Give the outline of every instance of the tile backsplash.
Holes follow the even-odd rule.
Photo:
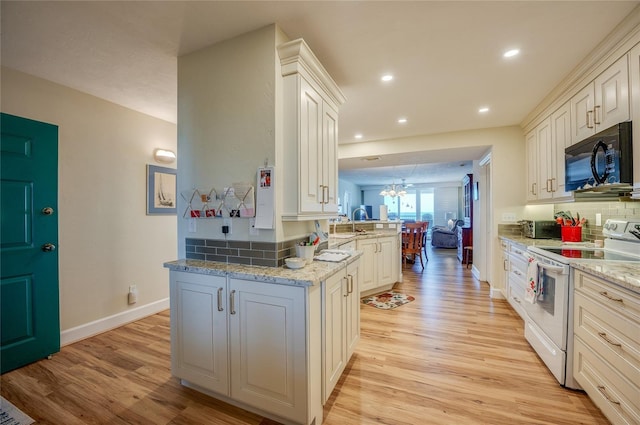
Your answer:
[[[584,241],[592,241],[603,238],[602,233],[602,226],[596,226],[596,214],[601,213],[601,222],[603,226],[607,219],[640,219],[640,202],[629,202],[611,201],[609,202],[583,202],[556,204],[554,206],[554,212],[565,211],[569,211],[575,217],[578,212],[581,218],[583,217],[587,219],[587,223],[583,226],[582,237]]]

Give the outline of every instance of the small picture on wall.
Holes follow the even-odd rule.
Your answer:
[[[175,169],[151,165],[147,165],[147,215],[154,215],[163,214],[167,215],[176,214],[177,210],[176,202],[177,184],[177,177]]]
[[[267,169],[264,169],[260,171],[260,187],[270,187],[271,185],[271,170]]]

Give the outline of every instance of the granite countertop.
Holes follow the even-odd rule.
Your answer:
[[[263,281],[268,283],[297,286],[312,286],[316,285],[357,259],[362,255],[362,251],[351,251],[351,256],[340,262],[314,261],[300,269],[290,269],[285,266],[279,267],[253,266],[198,260],[183,259],[164,263],[164,267],[177,271],[222,276],[228,276],[234,278]]]
[[[380,237],[391,236],[395,236],[399,232],[394,230],[390,231],[380,230],[382,231],[369,231],[361,233],[345,233],[329,234],[329,238],[328,245],[330,249],[334,248],[340,245],[353,241],[367,239],[371,239]],[[336,235],[341,235],[338,237],[334,236]]]
[[[570,266],[601,278],[607,281],[629,289],[635,292],[640,292],[640,262],[622,262],[602,260],[588,262],[570,262]],[[499,235],[499,238],[518,244],[524,247],[531,246],[563,246],[562,240],[532,239],[518,236],[508,235]]]

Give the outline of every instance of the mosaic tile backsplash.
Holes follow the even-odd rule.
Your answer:
[[[582,240],[590,242],[599,239],[603,239],[602,230],[602,226],[595,226],[597,212],[601,214],[601,221],[603,226],[607,219],[640,219],[640,202],[630,202],[612,201],[610,202],[582,202],[558,204],[554,204],[554,213],[560,211],[570,211],[574,217],[579,213],[581,217],[588,219],[582,230]]]

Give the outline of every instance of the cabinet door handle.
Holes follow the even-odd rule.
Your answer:
[[[600,109],[600,105],[598,105],[594,107],[594,124],[597,125],[601,124],[598,117],[599,116],[598,111]]]
[[[353,292],[353,275],[348,275],[348,294],[354,293]]]
[[[598,385],[597,388],[602,395],[611,403],[618,405],[622,404],[618,401],[613,400],[608,394],[605,387],[601,385]]]
[[[230,314],[234,315],[236,314],[235,307],[235,294],[236,290],[232,290],[230,294]]]
[[[557,191],[557,184],[554,184],[556,180],[555,176],[554,178],[551,179],[551,192],[553,192]]]
[[[329,202],[329,186],[323,186],[323,199],[325,204],[328,204]],[[326,198],[325,195],[325,189],[326,191]]]
[[[621,343],[617,343],[611,340],[606,333],[602,332],[598,332],[598,335],[604,340],[608,343],[613,346],[619,347],[623,347]]]
[[[591,120],[590,118],[590,114],[593,114],[593,111],[589,110],[587,110],[586,115],[586,124],[587,128],[591,128],[590,129],[594,128],[594,125],[590,125]]]
[[[326,203],[325,202],[325,196],[324,185],[320,185],[319,187],[321,190],[321,196],[322,198],[320,202],[322,204]]]
[[[218,288],[217,295],[218,311],[223,311],[224,309],[222,305],[223,297],[223,290],[225,290],[221,287],[222,288]]]
[[[345,294],[342,296],[345,297],[345,298],[349,296],[348,283],[348,276],[347,278],[346,276],[342,278],[343,282],[345,279],[347,282],[347,290]]]
[[[551,179],[547,179],[546,182],[546,190],[548,193],[552,191],[550,188]]]
[[[619,298],[615,298],[610,295],[609,295],[607,291],[603,291],[599,293],[602,296],[612,301],[617,302],[623,304],[623,299]]]
[[[537,183],[535,182],[531,185],[532,187],[531,192],[533,196],[537,195]]]
[[[508,260],[504,259],[506,260],[503,260],[503,265],[504,271],[508,271],[509,270],[508,265]]]

